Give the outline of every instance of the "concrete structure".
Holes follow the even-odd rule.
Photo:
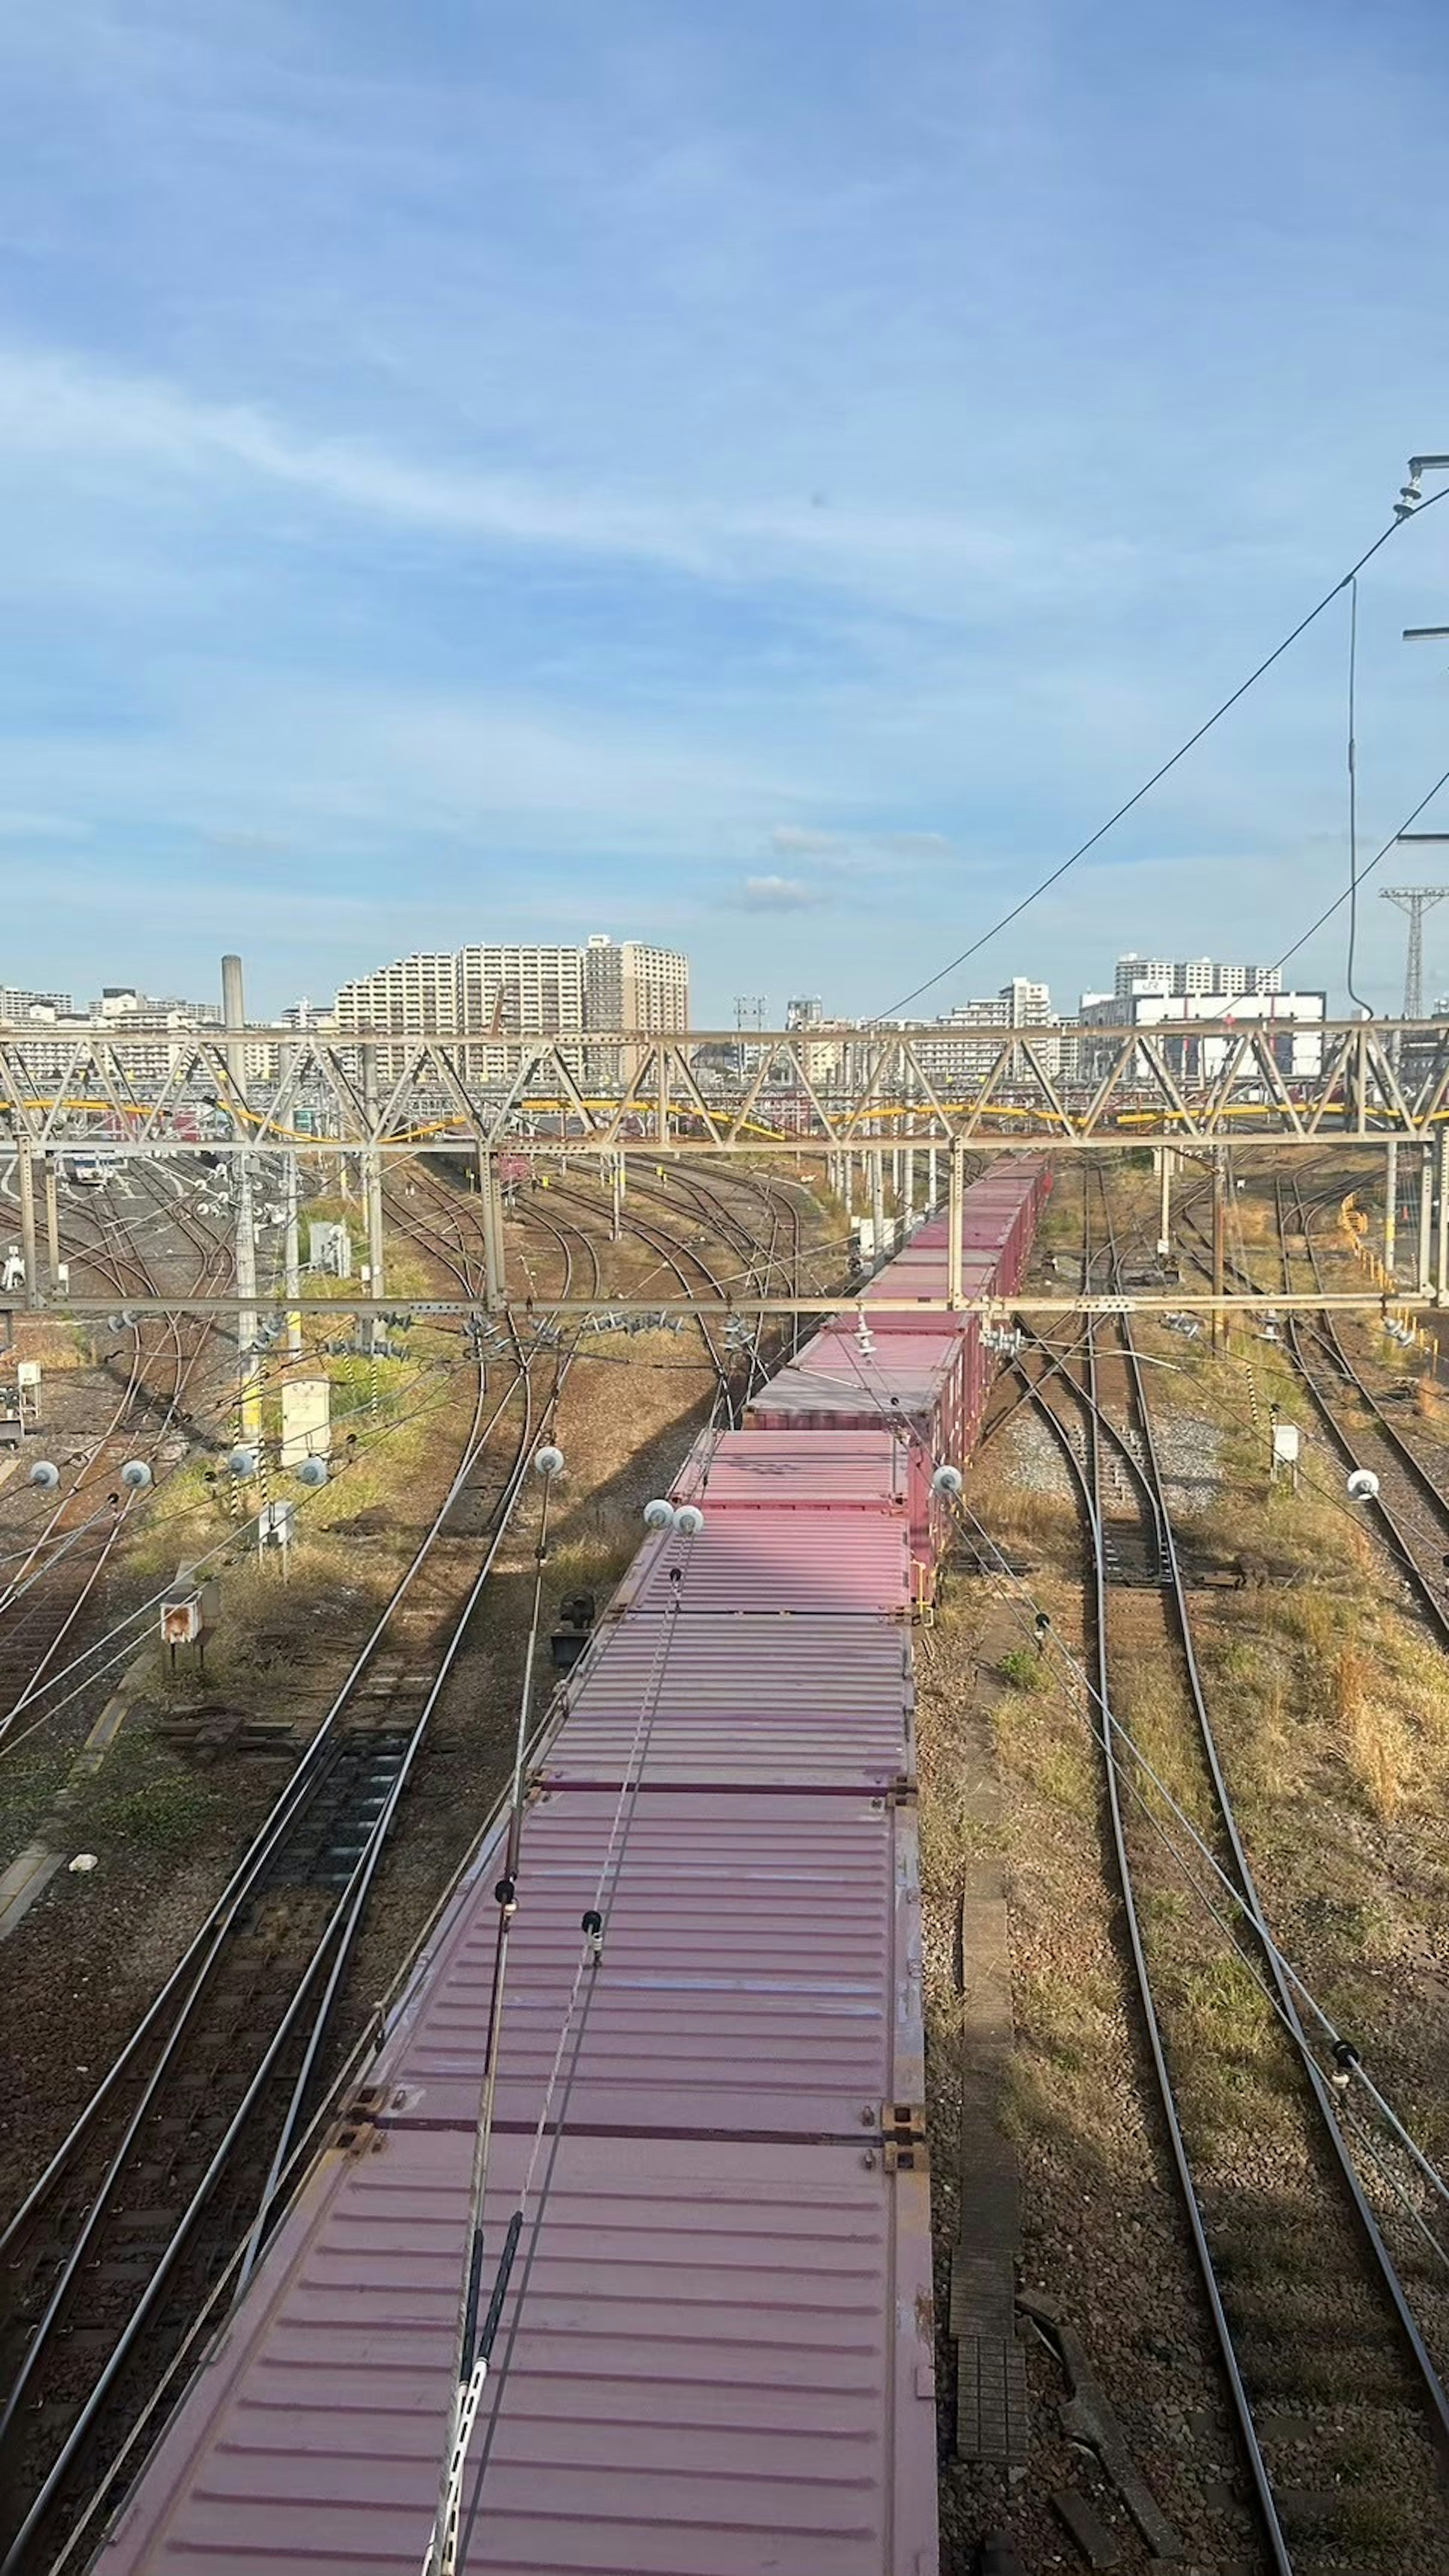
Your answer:
[[[74,1004],[70,994],[43,993],[22,988],[0,987],[0,1023],[17,1024],[36,1019],[46,1021],[74,1016]]]
[[[1250,964],[1232,965],[1205,958],[1171,961],[1149,959],[1130,952],[1116,960],[1113,998],[1120,1001],[1155,993],[1174,997],[1215,995],[1230,998],[1258,994],[1277,994],[1281,989],[1281,969]]]
[[[1235,1028],[1266,1024],[1273,1030],[1272,1061],[1286,1079],[1315,1079],[1323,1072],[1326,995],[1322,992],[1166,992],[1150,986],[1131,995],[1083,995],[1080,1014],[1076,1074],[1082,1080],[1101,1080],[1110,1069],[1122,1047],[1121,1035],[1092,1042],[1092,1030],[1185,1029],[1195,1022],[1230,1021]],[[1209,1082],[1226,1072],[1237,1043],[1232,1035],[1219,1032],[1202,1038],[1171,1038],[1161,1047],[1162,1061],[1173,1080],[1188,1083]],[[1145,1082],[1154,1079],[1149,1058],[1139,1052],[1128,1077]]]
[[[334,1010],[338,1036],[377,1031],[416,1041],[433,1033],[454,1034],[460,1030],[458,959],[454,953],[417,952],[339,987]],[[407,1064],[407,1049],[379,1051],[377,1068],[379,1079],[398,1079]]]
[[[514,1057],[485,1043],[491,1038],[582,1036],[590,1027],[648,1032],[688,1026],[689,962],[683,955],[644,943],[597,936],[584,945],[473,942],[452,953],[417,953],[339,987],[333,1018],[338,1037],[372,1032],[416,1043],[436,1034],[481,1042],[468,1053],[473,1077],[487,1082],[508,1079]],[[408,1048],[378,1050],[378,1080],[399,1079],[407,1064]],[[570,1060],[582,1067],[583,1048]]]
[[[1016,975],[993,996],[976,998],[954,1008],[936,1024],[943,1035],[918,1041],[916,1052],[922,1071],[934,1082],[953,1084],[977,1082],[988,1073],[997,1055],[1000,1040],[989,1035],[976,1039],[958,1033],[969,1031],[997,1032],[1015,1028],[1047,1028],[1052,1020],[1049,988],[1045,983]],[[1044,1043],[1043,1070],[1051,1074],[1056,1068],[1055,1041]]]

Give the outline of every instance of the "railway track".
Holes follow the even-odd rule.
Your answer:
[[[1367,1469],[1379,1479],[1379,1489],[1367,1505],[1368,1513],[1439,1643],[1449,1649],[1449,1503],[1445,1490],[1449,1452],[1438,1447],[1421,1455],[1347,1353],[1331,1309],[1306,1313],[1285,1307],[1278,1329],[1333,1448],[1348,1471]],[[1315,1209],[1305,1203],[1297,1180],[1276,1183],[1277,1247],[1282,1291],[1297,1294],[1303,1284],[1323,1288],[1321,1260],[1314,1238]],[[1228,1260],[1229,1273],[1272,1306],[1272,1295],[1242,1262]],[[1201,1246],[1207,1241],[1193,1218],[1184,1211],[1182,1224]]]
[[[172,1436],[212,1332],[208,1323],[171,1317],[121,1325],[130,1337],[127,1375],[109,1419],[37,1529],[23,1537],[0,1591],[0,1744],[56,1677],[55,1662],[111,1561],[137,1497],[120,1479],[123,1463],[135,1456],[159,1478],[166,1441]],[[136,1244],[133,1226],[99,1217],[96,1242],[82,1235],[73,1255],[123,1299],[129,1287],[161,1296],[160,1257]],[[208,1293],[230,1269],[230,1250],[207,1229],[185,1216],[177,1227],[191,1246],[185,1293]]]
[[[111,2480],[178,2369],[200,2317],[229,2283],[244,2281],[303,2140],[318,2118],[341,2051],[357,2041],[360,2002],[348,1986],[348,1966],[375,1873],[440,1692],[510,1523],[531,1456],[552,1417],[574,1351],[542,1338],[515,1348],[509,1387],[485,1417],[483,1366],[466,1460],[421,1548],[261,1831],[160,1996],[0,2240],[0,2346],[9,2393],[0,2422],[0,2493],[13,2502],[3,2576],[35,2576],[106,2501]],[[471,1297],[482,1293],[480,1233],[463,1199],[430,1181],[402,1204],[403,1222]],[[597,1236],[553,1205],[526,1211],[563,1270],[555,1295],[568,1296],[581,1262],[593,1297],[602,1278]],[[478,1470],[490,1431],[516,1406],[511,1457],[480,1499]],[[435,1576],[456,1600],[458,1547],[477,1560],[480,1535],[485,1546],[462,1611],[438,1627]],[[652,1226],[645,1236],[685,1283],[700,1257]],[[413,1630],[400,1635],[399,1607],[408,1593]],[[482,1531],[458,1534],[470,1513]]]
[[[1443,2525],[1442,2465],[1449,2432],[1449,2402],[1345,2141],[1334,2092],[1306,2041],[1294,1991],[1272,1948],[1235,1920],[1230,1887],[1254,1923],[1263,1916],[1212,1729],[1141,1367],[1125,1319],[1089,1326],[1074,1352],[1035,1344],[1026,1372],[1070,1468],[1089,1542],[1087,1622],[1112,1848],[1147,2047],[1174,2170],[1270,2565],[1305,2576],[1372,2568],[1380,2576],[1421,2576],[1423,2534]],[[1182,1879],[1162,1840],[1184,1838],[1158,1783],[1168,1778],[1227,1884],[1198,1856],[1196,1869],[1226,1926],[1182,1903]],[[1153,1779],[1136,1747],[1150,1737]],[[1118,1731],[1130,1710],[1133,1741]]]
[[[473,1618],[555,1404],[568,1354],[518,1352],[507,1389],[490,1403],[482,1366],[465,1455],[440,1510],[267,1820],[176,1970],[0,2240],[0,2342],[9,2394],[0,2423],[0,2493],[7,2501],[5,2576],[46,2569],[76,2513],[90,2509],[244,2239],[240,2277],[261,2242],[284,2178],[363,2009],[346,1979],[370,1890],[445,1682]],[[512,1415],[506,1462],[494,1465],[489,1435]],[[473,1294],[472,1251],[463,1233],[457,1258]],[[564,1237],[563,1295],[571,1287],[573,1255]]]

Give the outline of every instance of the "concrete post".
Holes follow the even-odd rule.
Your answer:
[[[963,1275],[964,1177],[965,1149],[959,1141],[953,1140],[950,1149],[948,1192],[948,1306],[955,1308],[961,1304]]]
[[[1392,1285],[1396,1271],[1397,1198],[1398,1176],[1398,1145],[1396,1139],[1391,1139],[1387,1147],[1383,1228],[1383,1265]]]
[[[27,1307],[35,1306],[38,1266],[33,1161],[29,1144],[22,1140],[18,1145],[16,1158],[21,1219],[21,1250],[25,1268],[23,1304]]]
[[[295,1301],[300,1297],[299,1185],[297,1153],[293,1149],[284,1157],[285,1213],[284,1249],[284,1291],[287,1301],[286,1343],[289,1354],[297,1356],[303,1349],[302,1320]]]
[[[229,1085],[228,1105],[237,1152],[233,1162],[236,1194],[234,1252],[238,1301],[239,1428],[242,1439],[250,1444],[260,1437],[261,1401],[256,1307],[256,1255],[252,1159],[246,1119],[245,1047],[240,1034],[245,1028],[243,965],[240,956],[228,953],[221,960],[222,1007]]]
[[[904,1232],[908,1234],[914,1223],[915,1159],[914,1149],[906,1148],[903,1155],[904,1171],[904,1194],[901,1212]]]
[[[626,1190],[626,1164],[623,1152],[616,1152],[612,1159],[612,1202],[611,1239],[617,1243],[621,1238],[623,1206]]]
[[[1435,1285],[1436,1302],[1443,1305],[1449,1297],[1449,1125],[1442,1125],[1438,1135],[1438,1208]]]
[[[478,1151],[478,1181],[483,1229],[485,1275],[485,1301],[489,1312],[500,1312],[506,1304],[506,1257],[496,1157],[480,1144]]]
[[[1158,1255],[1165,1259],[1170,1252],[1171,1234],[1171,1195],[1173,1164],[1172,1149],[1164,1143],[1157,1148],[1159,1176]]]
[[[235,1261],[238,1301],[239,1416],[241,1439],[250,1445],[260,1438],[262,1424],[260,1354],[257,1346],[256,1277],[256,1247],[251,1153],[245,1142],[236,1157]]]
[[[1213,1296],[1219,1299],[1225,1292],[1225,1247],[1226,1213],[1224,1156],[1220,1149],[1213,1156],[1212,1226]],[[1227,1346],[1227,1318],[1215,1304],[1212,1313],[1210,1342],[1214,1353]]]
[[[933,1213],[938,1203],[938,1149],[934,1143],[928,1148],[927,1159],[927,1207]]]
[[[61,1260],[58,1205],[58,1184],[56,1162],[54,1156],[46,1156],[43,1169],[45,1216],[47,1243],[48,1283],[52,1294],[58,1289]]]
[[[378,1300],[386,1295],[381,1167],[377,1145],[369,1142],[362,1154],[362,1180],[370,1275],[370,1294]],[[363,1052],[362,1087],[364,1118],[370,1138],[375,1134],[378,1108],[377,1095],[376,1049],[368,1048]],[[385,1337],[382,1315],[372,1316],[369,1343],[375,1352]]]
[[[870,1152],[871,1211],[873,1230],[873,1262],[879,1263],[884,1253],[884,1185],[882,1148],[877,1144]]]
[[[853,1220],[854,1210],[854,1155],[847,1152],[844,1158],[843,1188],[844,1212],[848,1224]]]
[[[1430,1289],[1433,1176],[1432,1145],[1426,1143],[1421,1154],[1419,1213],[1417,1236],[1417,1288],[1420,1295],[1427,1295]]]

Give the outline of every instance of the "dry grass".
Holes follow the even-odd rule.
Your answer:
[[[989,1525],[992,1538],[1007,1552],[1024,1545],[1041,1547],[1067,1545],[1076,1549],[1078,1524],[1075,1506],[1071,1502],[1014,1486],[994,1496]]]

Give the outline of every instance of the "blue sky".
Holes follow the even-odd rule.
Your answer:
[[[258,1011],[414,948],[485,937],[659,936],[692,952],[699,1020],[728,1017],[734,994],[817,991],[846,1011],[882,1010],[976,934],[1117,804],[1379,530],[1412,450],[1449,446],[1449,362],[1436,269],[1449,35],[1429,7],[1229,0],[1211,12],[1043,0],[990,9],[962,0],[583,0],[245,0],[53,0],[0,22],[0,586],[9,650],[0,710],[0,981],[211,992],[222,948],[243,949]],[[930,999],[932,1009],[1029,972],[1072,1002],[1123,946],[1274,956],[1345,876],[1344,615],[1335,608],[1242,710],[1063,886]],[[1376,848],[1449,760],[1449,649],[1402,647],[1404,624],[1449,621],[1449,503],[1387,547],[1362,585],[1359,721],[1362,837]],[[1360,986],[1393,1000],[1403,925],[1367,898]],[[1301,963],[1341,996],[1339,925]],[[1449,989],[1449,904],[1429,936],[1430,981]]]

